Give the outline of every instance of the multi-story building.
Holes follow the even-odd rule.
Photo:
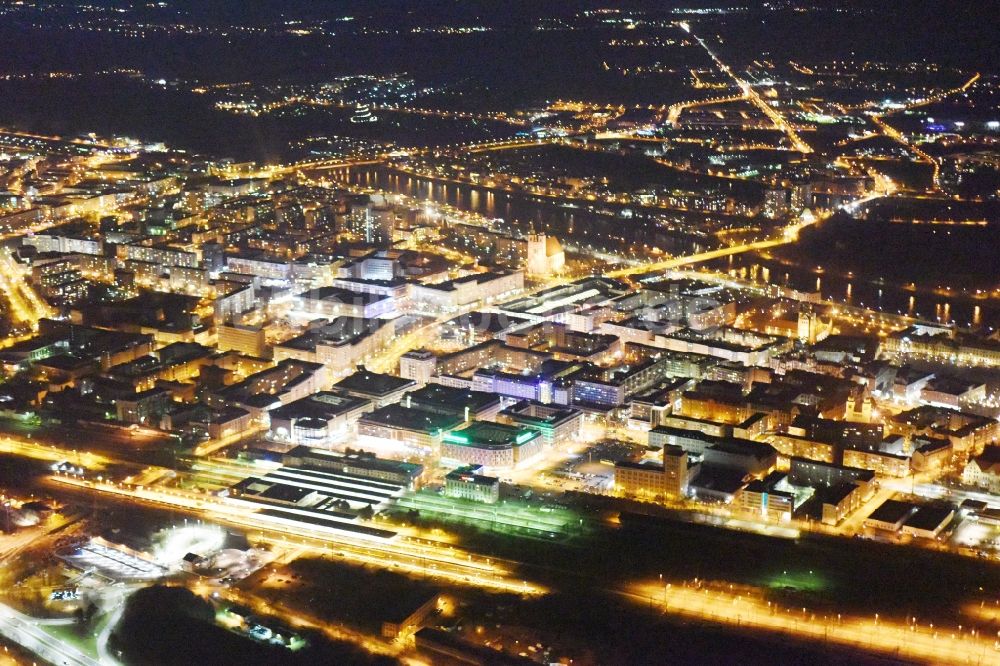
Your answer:
[[[444,492],[446,496],[490,504],[494,504],[499,501],[500,481],[497,477],[484,475],[479,473],[482,469],[482,465],[467,465],[452,471],[446,475]]]
[[[920,472],[932,470],[939,470],[945,467],[952,457],[954,450],[950,441],[944,438],[928,437],[921,437],[913,441],[915,447],[910,460],[911,468],[916,472]]]
[[[164,268],[175,266],[197,267],[199,260],[197,253],[166,246],[152,246],[132,244],[118,245],[118,257],[123,260],[132,260],[152,263]]]
[[[764,195],[764,203],[763,211],[766,217],[774,219],[786,214],[789,210],[789,191],[784,188],[774,188],[765,190]]]
[[[784,433],[770,435],[767,441],[784,456],[791,458],[796,457],[828,463],[833,463],[838,454],[838,447],[833,444],[814,440],[806,437]]]
[[[491,370],[478,370],[473,374],[472,385],[473,390],[488,392],[519,400],[531,400],[548,404],[553,402],[553,391],[552,381],[546,378],[535,375],[523,375]]]
[[[846,449],[843,452],[843,464],[847,466],[874,471],[877,475],[900,478],[910,474],[910,456],[878,451],[870,451]]]
[[[292,358],[323,364],[335,375],[343,375],[363,360],[383,349],[392,341],[395,330],[391,321],[380,319],[364,319],[352,317],[339,317],[329,322],[308,330],[301,335],[274,346],[274,357],[276,361]]]
[[[211,363],[213,350],[197,343],[177,342],[168,345],[147,356],[141,357],[131,361],[111,367],[107,371],[108,376],[119,381],[130,384],[140,391],[153,390],[158,380],[179,381],[188,381],[198,376],[202,368]]]
[[[75,236],[47,233],[39,233],[26,236],[23,244],[33,246],[37,249],[38,253],[55,252],[66,254],[72,253],[92,255],[99,255],[103,253],[104,245],[101,239],[82,236]]]
[[[226,260],[227,270],[231,272],[256,276],[265,280],[276,281],[288,281],[291,276],[292,263],[287,260],[262,254],[257,255],[239,256],[227,255]]]
[[[241,382],[219,389],[208,394],[205,400],[212,406],[236,406],[248,410],[256,421],[267,425],[270,411],[284,405],[313,394],[329,386],[329,375],[324,365],[293,359],[283,359],[272,367],[261,370],[248,376]]]
[[[822,487],[834,487],[843,483],[854,483],[864,485],[866,494],[872,488],[875,475],[873,471],[800,458],[791,458],[789,466],[789,482],[797,486]]]
[[[324,317],[332,319],[343,316],[370,319],[386,316],[395,311],[396,304],[391,297],[375,294],[364,294],[336,287],[320,287],[298,294],[293,301],[293,306],[296,312],[312,317]]]
[[[235,283],[226,281],[219,281],[215,282],[216,290],[216,297],[213,304],[214,310],[214,317],[216,322],[226,322],[254,309],[256,304],[254,287],[250,284]]]
[[[278,441],[319,448],[328,448],[335,444],[348,441],[357,434],[357,421],[364,414],[373,410],[373,403],[369,400],[355,397],[345,393],[329,391],[322,391],[270,411],[270,437]]]
[[[217,348],[221,351],[235,351],[241,354],[257,357],[265,357],[267,353],[267,348],[265,331],[262,326],[254,326],[235,324],[221,324],[216,327],[217,335]]]
[[[464,424],[465,420],[460,416],[407,407],[397,404],[392,404],[375,410],[362,416],[358,422],[358,444],[363,448],[386,449],[412,456],[425,457],[433,457],[440,454],[443,436]]]
[[[374,481],[392,484],[411,490],[416,489],[424,480],[425,468],[421,464],[379,458],[371,454],[363,453],[341,453],[323,449],[312,448],[305,446],[296,446],[282,456],[282,462],[289,467],[308,467]]]
[[[469,464],[480,465],[485,468],[503,470],[512,469],[527,462],[542,452],[543,442],[540,432],[534,429],[484,421],[474,421],[463,429],[445,433],[442,437],[440,453],[442,460]]]
[[[622,461],[615,464],[614,483],[616,490],[626,496],[651,499],[658,498],[677,498],[686,496],[688,482],[693,473],[688,464],[688,454],[683,448],[676,446],[668,446],[663,449],[662,463],[652,461],[638,462]]]
[[[400,403],[406,406],[447,414],[454,414],[461,417],[466,422],[495,420],[501,406],[501,400],[495,394],[444,385],[439,383],[431,383],[406,393]]]
[[[745,514],[763,520],[773,522],[787,522],[791,520],[795,507],[795,494],[788,485],[786,475],[779,472],[773,472],[764,478],[753,480],[738,492],[736,499],[738,509]],[[782,485],[789,489],[782,489]]]
[[[653,428],[648,432],[647,445],[652,448],[665,448],[669,446],[679,446],[690,453],[701,455],[705,449],[719,442],[721,438],[706,434],[698,430],[675,428],[661,425]]]
[[[816,489],[821,505],[821,522],[828,525],[837,525],[852,512],[858,509],[868,500],[872,493],[869,484],[865,482],[844,482],[828,487],[820,487]]]
[[[430,351],[420,349],[407,352],[401,356],[400,361],[399,373],[401,377],[412,380],[419,384],[427,384],[437,372],[438,364],[438,357]]]
[[[963,470],[962,481],[965,485],[973,486],[994,494],[1000,494],[1000,447],[988,447],[982,454],[970,460]]]
[[[524,288],[524,274],[520,271],[497,271],[499,272],[476,273],[460,278],[432,284],[413,283],[410,294],[414,306],[419,309],[435,312],[449,312],[478,303],[486,304],[505,296],[511,296]]]
[[[115,400],[116,415],[118,420],[126,423],[159,426],[161,416],[167,412],[172,402],[169,391],[158,388],[152,388],[145,391],[138,392],[129,397],[121,397]]]
[[[336,383],[333,388],[357,397],[369,400],[378,408],[399,402],[407,392],[417,387],[417,382],[411,379],[383,373],[377,373],[367,369],[363,366],[359,366],[356,371]]]
[[[664,415],[660,418],[659,425],[665,428],[671,428],[679,430],[688,430],[697,431],[709,436],[719,438],[730,437],[733,433],[733,429],[731,425],[726,423],[703,419],[699,419],[685,415],[675,414]]]
[[[539,431],[546,449],[575,443],[580,441],[583,424],[583,411],[571,408],[562,408],[531,401],[521,401],[500,412],[498,421],[532,428]]]
[[[731,438],[723,438],[703,451],[703,463],[717,467],[723,467],[738,470],[747,474],[757,476],[768,473],[776,467],[778,458],[777,453],[770,445],[756,441]]]

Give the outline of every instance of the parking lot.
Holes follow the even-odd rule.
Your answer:
[[[547,487],[568,491],[580,491],[600,494],[610,491],[614,482],[614,464],[619,461],[633,459],[642,454],[642,449],[633,444],[616,440],[603,440],[592,445],[580,452],[571,454],[539,475],[539,481]]]

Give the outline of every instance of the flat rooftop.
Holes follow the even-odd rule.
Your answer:
[[[379,471],[416,477],[424,470],[423,466],[419,464],[381,458],[368,454],[346,454],[325,449],[312,448],[304,445],[299,445],[286,452],[283,456],[283,460],[300,460],[307,467],[311,464],[317,464],[327,469],[332,464],[348,468]]]
[[[278,346],[283,347],[310,351],[315,349],[318,344],[333,345],[341,345],[351,343],[368,336],[387,324],[386,320],[341,316],[333,319],[323,325],[284,342]]]
[[[581,414],[581,410],[568,407],[545,405],[526,400],[509,407],[501,413],[517,422],[531,425],[553,427],[572,420]]]
[[[954,515],[954,508],[950,506],[925,505],[920,507],[905,521],[904,526],[922,530],[933,531],[939,528]]]
[[[760,460],[766,459],[776,454],[776,450],[768,444],[751,440],[736,438],[725,438],[720,440],[710,448],[713,450],[736,455],[748,455]]]
[[[819,498],[822,503],[835,505],[839,504],[847,497],[858,489],[858,485],[847,482],[843,482],[832,486],[822,486],[816,489],[814,496]]]
[[[370,423],[393,428],[422,432],[428,434],[436,434],[443,431],[448,431],[458,427],[464,422],[463,418],[450,413],[446,414],[415,408],[408,408],[398,404],[392,404],[378,409],[361,417],[359,423]]]
[[[702,464],[696,477],[688,485],[696,494],[699,489],[715,493],[733,495],[743,487],[745,473],[739,470],[721,466],[708,464]]]
[[[538,430],[485,421],[475,421],[466,428],[449,433],[444,437],[447,443],[480,448],[501,449],[520,446],[541,436]]]
[[[383,295],[366,293],[362,293],[338,287],[329,286],[309,290],[298,294],[296,298],[308,301],[312,300],[321,301],[328,301],[351,304],[363,304],[365,305],[384,300],[390,297]]]
[[[615,468],[623,468],[662,473],[664,472],[664,464],[651,460],[635,461],[623,460],[615,463]]]
[[[457,481],[465,483],[472,483],[476,485],[489,486],[493,486],[499,482],[499,477],[484,475],[471,471],[467,468],[459,468],[450,472],[445,476],[446,480]]]
[[[341,414],[347,413],[370,404],[370,400],[353,396],[345,392],[335,391],[322,391],[295,401],[271,411],[271,418],[310,418],[329,419]]]
[[[917,505],[907,502],[889,499],[877,508],[868,516],[868,520],[883,522],[892,524],[899,523],[917,509]]]
[[[384,397],[412,386],[416,386],[416,381],[403,378],[393,375],[373,372],[364,368],[359,368],[359,370],[336,383],[333,388],[342,391],[373,397]]]
[[[501,399],[496,394],[447,386],[440,384],[428,384],[407,394],[404,400],[409,405],[422,409],[439,412],[462,413],[467,409],[473,414],[488,408],[499,405]]]

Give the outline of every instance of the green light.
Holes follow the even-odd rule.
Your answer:
[[[827,580],[822,575],[811,570],[807,571],[790,571],[786,570],[764,579],[763,583],[770,588],[787,591],[810,592],[818,592],[826,589],[829,585]]]
[[[532,431],[527,431],[522,433],[521,433],[516,436],[516,444],[521,444],[532,439],[536,436],[536,433]]]
[[[467,436],[455,433],[448,433],[443,436],[443,440],[450,443],[469,444],[469,440]]]

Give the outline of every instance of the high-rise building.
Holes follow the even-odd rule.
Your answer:
[[[781,216],[787,213],[789,209],[788,191],[783,188],[775,188],[771,189],[767,189],[764,194],[764,215],[773,219]]]
[[[358,202],[351,205],[350,212],[346,220],[346,229],[359,237],[366,243],[373,245],[389,245],[392,241],[393,230],[395,223],[395,212],[392,205],[383,197],[362,203]]]
[[[687,453],[680,447],[669,446],[663,448],[663,462],[665,482],[665,488],[668,495],[676,497],[682,497],[686,495],[689,476],[688,459]]]
[[[790,206],[793,212],[800,212],[811,205],[811,185],[807,182],[795,183],[791,190],[790,197]]]
[[[395,214],[391,205],[387,203],[371,203],[369,207],[364,234],[364,242],[376,245],[391,245],[395,218]]]

